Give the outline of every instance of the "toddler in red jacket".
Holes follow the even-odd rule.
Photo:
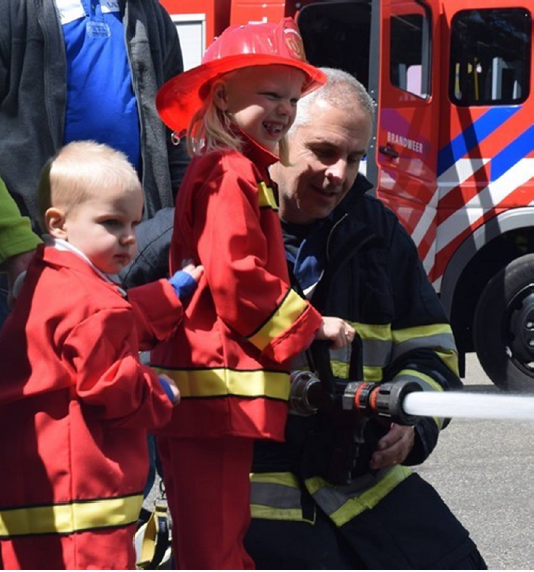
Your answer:
[[[135,228],[143,214],[143,193],[136,172],[123,154],[104,145],[88,141],[68,144],[44,168],[38,190],[42,223],[48,234],[34,257],[23,280],[14,309],[0,333],[0,516],[1,558],[5,569],[135,569],[133,537],[143,498],[142,494],[148,470],[147,431],[167,422],[180,395],[173,381],[140,364],[138,351],[150,349],[170,336],[182,318],[183,304],[196,287],[203,268],[190,265],[169,280],[161,280],[125,292],[113,277],[133,258],[136,248]]]

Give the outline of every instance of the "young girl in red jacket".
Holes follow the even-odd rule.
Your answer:
[[[306,63],[301,37],[295,23],[289,17],[277,25],[266,24],[229,27],[208,49],[200,66],[182,74],[165,84],[157,96],[157,108],[164,122],[180,136],[187,132],[188,147],[193,157],[178,194],[171,251],[171,270],[178,268],[181,260],[189,257],[204,266],[205,273],[185,315],[182,327],[151,355],[155,369],[174,379],[183,397],[180,411],[174,413],[171,422],[158,432],[158,444],[173,526],[173,548],[179,569],[251,569],[255,566],[242,544],[250,519],[249,479],[255,439],[283,440],[289,393],[291,359],[307,348],[314,339],[330,339],[334,348],[350,343],[355,331],[338,318],[322,318],[313,307],[290,286],[279,219],[276,189],[269,176],[268,166],[288,159],[285,135],[293,123],[298,98],[325,83],[324,73]]]

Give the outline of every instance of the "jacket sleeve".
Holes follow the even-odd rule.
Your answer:
[[[317,311],[281,278],[287,270],[277,212],[266,213],[268,218],[272,214],[274,225],[270,227],[274,233],[280,233],[280,238],[266,236],[259,205],[258,187],[232,169],[225,171],[222,176],[206,185],[198,195],[195,207],[195,234],[194,238],[216,308],[217,315],[233,330],[244,337],[260,351],[276,361],[283,362],[305,349],[312,341],[321,319]]]
[[[156,373],[148,367],[140,363],[134,313],[131,308],[103,310],[94,314],[75,327],[66,340],[63,346],[63,356],[65,361],[72,369],[76,381],[75,390],[80,400],[88,405],[99,408],[101,418],[121,426],[131,426],[153,428],[161,426],[170,420],[172,404],[158,381]]]
[[[3,181],[0,178],[0,265],[13,256],[33,250],[42,242],[37,235],[33,233],[29,219],[22,216],[15,202],[9,194]]]
[[[184,71],[183,58],[179,37],[174,23],[163,6],[160,6],[163,22],[162,26],[163,30],[161,35],[163,60],[164,82],[168,81]],[[177,146],[171,136],[172,131],[167,127],[167,150],[169,161],[169,165],[171,176],[171,183],[173,191],[176,194],[184,177],[185,172],[189,163],[189,157],[187,152],[184,137]]]
[[[13,32],[10,25],[0,27],[0,105],[6,97],[7,91],[9,87],[8,79],[10,62],[10,58],[5,49],[11,49],[11,41],[10,34]],[[5,36],[7,32],[8,37]]]
[[[163,279],[128,290],[128,298],[133,310],[139,341],[139,350],[146,351],[153,348],[157,343],[168,339],[182,320],[183,316],[183,308],[182,304],[168,280]]]
[[[460,390],[463,386],[458,374],[458,356],[452,330],[437,296],[427,277],[419,258],[415,244],[397,220],[391,233],[390,252],[390,272],[394,289],[395,319],[392,325],[393,347],[391,362],[385,373],[384,381],[406,379],[417,381],[424,391]],[[437,443],[439,432],[450,420],[428,417],[421,420],[416,426],[416,444],[405,464],[417,464],[423,462],[432,451]]]

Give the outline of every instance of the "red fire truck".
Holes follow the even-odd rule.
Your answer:
[[[285,16],[297,16],[309,60],[316,65],[335,67],[351,72],[365,84],[378,104],[377,127],[366,165],[368,178],[375,184],[376,194],[397,214],[415,241],[425,268],[450,317],[465,367],[465,352],[476,351],[483,368],[496,385],[507,390],[534,390],[534,159],[533,6],[531,0],[469,0],[361,0],[329,1],[260,0],[161,0],[177,24],[188,66],[197,65],[208,43],[229,24],[276,21]]]

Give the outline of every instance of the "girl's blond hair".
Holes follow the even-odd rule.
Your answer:
[[[187,149],[190,156],[195,156],[209,153],[218,150],[233,150],[241,152],[243,147],[243,142],[234,132],[233,124],[230,115],[219,108],[214,101],[215,92],[223,82],[234,80],[235,76],[241,70],[237,70],[214,79],[200,90],[205,93],[202,106],[194,115],[187,131]],[[289,162],[289,153],[287,140],[285,135],[278,144],[278,155],[281,163],[286,167]]]

